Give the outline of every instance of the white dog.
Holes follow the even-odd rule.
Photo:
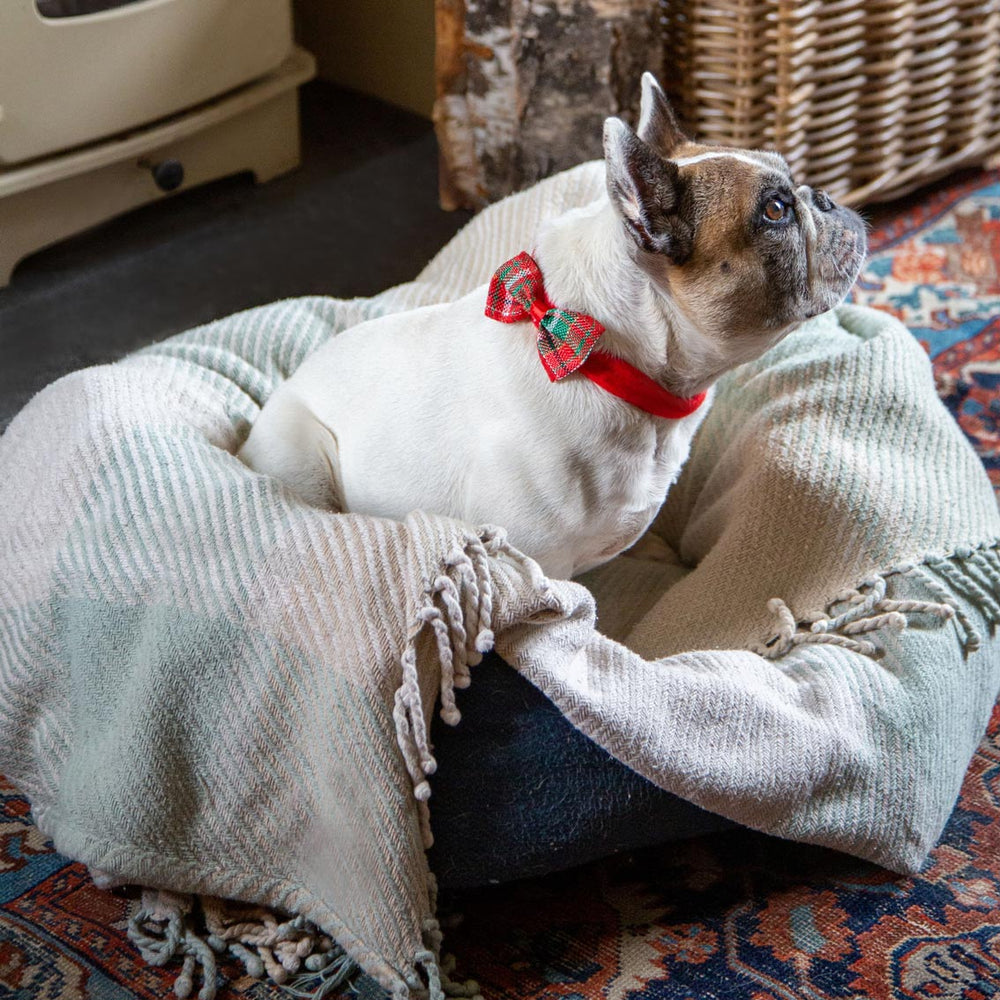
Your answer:
[[[550,577],[571,577],[612,558],[644,534],[678,474],[706,408],[703,395],[723,372],[758,356],[805,319],[839,304],[858,274],[865,252],[864,224],[821,192],[792,183],[786,162],[776,154],[697,145],[684,138],[654,77],[644,74],[638,136],[619,119],[607,119],[604,135],[608,196],[546,224],[529,254],[499,265],[493,281],[456,302],[379,318],[349,329],[312,354],[265,405],[239,455],[252,469],[279,477],[314,505],[398,519],[415,508],[506,528],[511,543],[534,558]]]

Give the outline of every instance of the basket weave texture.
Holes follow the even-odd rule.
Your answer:
[[[746,147],[778,149],[788,159],[794,175],[850,204],[893,198],[964,165],[980,164],[1000,147],[1000,0],[684,0],[662,0],[665,41],[665,83],[690,132],[703,140]]]

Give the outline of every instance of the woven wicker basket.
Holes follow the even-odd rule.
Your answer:
[[[690,132],[706,141],[780,150],[797,176],[848,203],[890,199],[903,194],[958,167],[982,162],[1000,147],[1000,0],[663,0],[667,86]]]

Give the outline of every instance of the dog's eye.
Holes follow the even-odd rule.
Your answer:
[[[769,222],[778,223],[785,221],[788,217],[791,210],[789,205],[782,198],[775,196],[771,196],[766,201],[764,205],[764,216]]]

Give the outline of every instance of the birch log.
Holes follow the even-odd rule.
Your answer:
[[[435,122],[441,155],[441,204],[446,208],[477,208],[562,169],[601,155],[602,120],[613,113],[635,122],[641,73],[647,69],[659,74],[662,61],[661,0],[436,0],[437,45]]]

